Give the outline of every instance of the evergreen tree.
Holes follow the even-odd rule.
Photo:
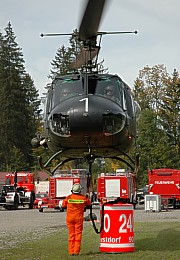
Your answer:
[[[52,71],[51,69],[50,72],[49,78],[55,79],[54,78],[59,75],[64,75],[68,73],[69,72],[69,68],[71,61],[71,53],[70,53],[68,48],[66,48],[63,44],[57,51],[56,56],[55,54],[55,58],[51,63],[52,67]]]
[[[71,61],[74,62],[75,62],[77,57],[81,50],[83,46],[81,42],[78,39],[78,32],[76,28],[73,32],[73,33],[69,40],[70,47],[68,47],[69,54],[70,52],[71,54]]]
[[[25,70],[22,50],[18,45],[16,41],[16,37],[11,26],[10,21],[5,29],[5,35],[1,36],[0,47],[0,102],[1,106],[0,123],[0,140],[1,144],[0,149],[0,158],[1,164],[5,171],[7,167],[11,167],[12,163],[19,159],[15,157],[17,156],[21,159],[23,167],[28,168],[32,161],[30,140],[34,135],[36,124],[35,122],[37,117],[38,109],[38,94],[35,88],[32,80]]]
[[[66,74],[74,71],[73,64],[76,60],[77,57],[80,52],[82,45],[82,44],[78,39],[78,34],[77,29],[75,29],[72,34],[72,35],[69,40],[70,47],[66,47],[63,45],[60,47],[59,47],[55,56],[55,59],[51,61],[52,68],[50,71],[50,73],[49,78],[53,79],[57,76],[60,75],[64,75]]]
[[[75,29],[72,34],[72,35],[69,39],[69,47],[66,47],[63,45],[60,47],[58,49],[55,56],[55,59],[51,61],[52,69],[50,70],[50,74],[48,77],[52,79],[59,75],[64,75],[79,70],[76,68],[75,70],[74,66],[76,62],[78,55],[79,57],[79,59],[83,61],[85,53],[81,52],[81,51],[83,48],[83,44],[78,39],[78,33],[77,29]],[[107,72],[107,69],[104,69],[103,65],[104,61],[104,60],[98,64],[99,70],[100,71],[103,73],[103,72]],[[81,56],[82,53],[82,58]]]

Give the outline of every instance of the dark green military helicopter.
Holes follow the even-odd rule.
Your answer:
[[[85,9],[79,29],[79,32],[75,35],[82,44],[83,47],[78,56],[76,61],[73,65],[76,72],[61,76],[57,76],[49,87],[46,100],[44,115],[44,137],[37,137],[32,140],[32,144],[35,148],[42,144],[47,147],[54,153],[47,163],[43,165],[42,160],[40,160],[41,166],[47,169],[51,162],[55,158],[63,158],[50,174],[54,174],[58,167],[69,161],[81,158],[85,158],[89,164],[91,169],[91,165],[95,158],[111,158],[120,160],[126,163],[130,168],[134,170],[134,162],[128,154],[130,147],[134,144],[136,137],[136,124],[138,115],[140,110],[139,106],[134,100],[130,88],[118,75],[104,74],[98,71],[97,58],[100,48],[97,44],[97,37],[101,38],[104,34],[133,33],[138,32],[98,32],[100,22],[105,4],[106,0],[89,0]],[[46,36],[50,35],[54,34],[46,34]]]

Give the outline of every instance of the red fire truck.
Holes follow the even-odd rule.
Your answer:
[[[28,205],[28,207],[32,210],[35,197],[34,173],[22,172],[16,172],[14,173],[10,173],[5,176],[5,186],[4,184],[0,195],[0,205],[7,209],[16,209],[20,206],[23,206]]]
[[[71,193],[72,186],[77,183],[82,184],[80,185],[84,188],[82,190],[82,194],[86,195],[87,175],[88,171],[85,169],[72,169],[70,172],[66,171],[62,171],[56,172],[55,176],[50,177],[49,184],[49,198],[47,203],[43,203],[43,201],[38,204],[39,212],[44,212],[42,211],[46,208],[50,208],[57,209],[61,211],[63,211],[62,206],[62,202],[65,197]]]
[[[98,177],[98,190],[97,195],[98,199],[100,202],[100,204],[120,198],[120,200],[124,202],[131,203],[135,206],[136,206],[137,201],[136,190],[137,192],[136,185],[136,178],[134,173],[127,171],[124,169],[117,169],[115,173],[101,173]]]
[[[180,170],[174,169],[168,169],[164,168],[162,169],[153,169],[148,171],[148,193],[151,195],[160,195],[161,197],[161,202],[162,206],[172,206],[175,208],[180,208]]]

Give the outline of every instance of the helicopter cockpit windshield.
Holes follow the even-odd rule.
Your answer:
[[[88,83],[86,87],[85,84],[86,81],[84,76],[80,77],[66,77],[58,78],[54,81],[53,90],[53,99],[52,97],[53,102],[52,103],[53,107],[54,107],[59,104],[59,102],[66,100],[73,97],[85,94],[99,96],[107,98],[119,104],[120,105],[122,105],[123,101],[123,89],[121,80],[117,77],[113,77],[105,75],[106,76],[100,75],[102,76],[93,75],[89,75],[88,78]]]
[[[56,106],[61,101],[63,101],[69,98],[74,97],[80,95],[84,92],[82,81],[79,77],[75,78],[70,78],[63,77],[65,78],[59,78],[54,84],[53,104],[53,106]]]
[[[119,104],[122,104],[123,98],[123,90],[121,82],[118,77],[101,76],[97,76],[99,77],[90,77],[88,81],[88,94],[90,94],[100,96],[104,96],[104,97],[116,102]]]

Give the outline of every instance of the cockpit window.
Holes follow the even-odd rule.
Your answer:
[[[69,78],[63,78],[61,79],[57,79],[54,84],[53,102],[53,106],[55,106],[60,103],[59,102],[67,99],[71,97],[77,96],[82,94],[84,90],[83,88],[82,79],[81,80],[78,78],[73,79]]]
[[[116,102],[119,104],[122,104],[123,96],[122,82],[121,82],[119,78],[115,77],[89,77],[88,86],[88,92],[89,94],[93,94],[99,96],[103,96]]]
[[[89,75],[88,78],[88,88],[86,88],[85,80],[84,76],[66,77],[59,78],[57,79],[53,82],[52,91],[52,107],[54,107],[59,104],[59,102],[66,100],[70,98],[84,94],[95,95],[103,97],[110,99],[115,102],[122,106],[123,106],[123,93],[124,89],[123,86],[122,81],[119,77],[115,76],[101,75],[102,76],[96,75]]]

